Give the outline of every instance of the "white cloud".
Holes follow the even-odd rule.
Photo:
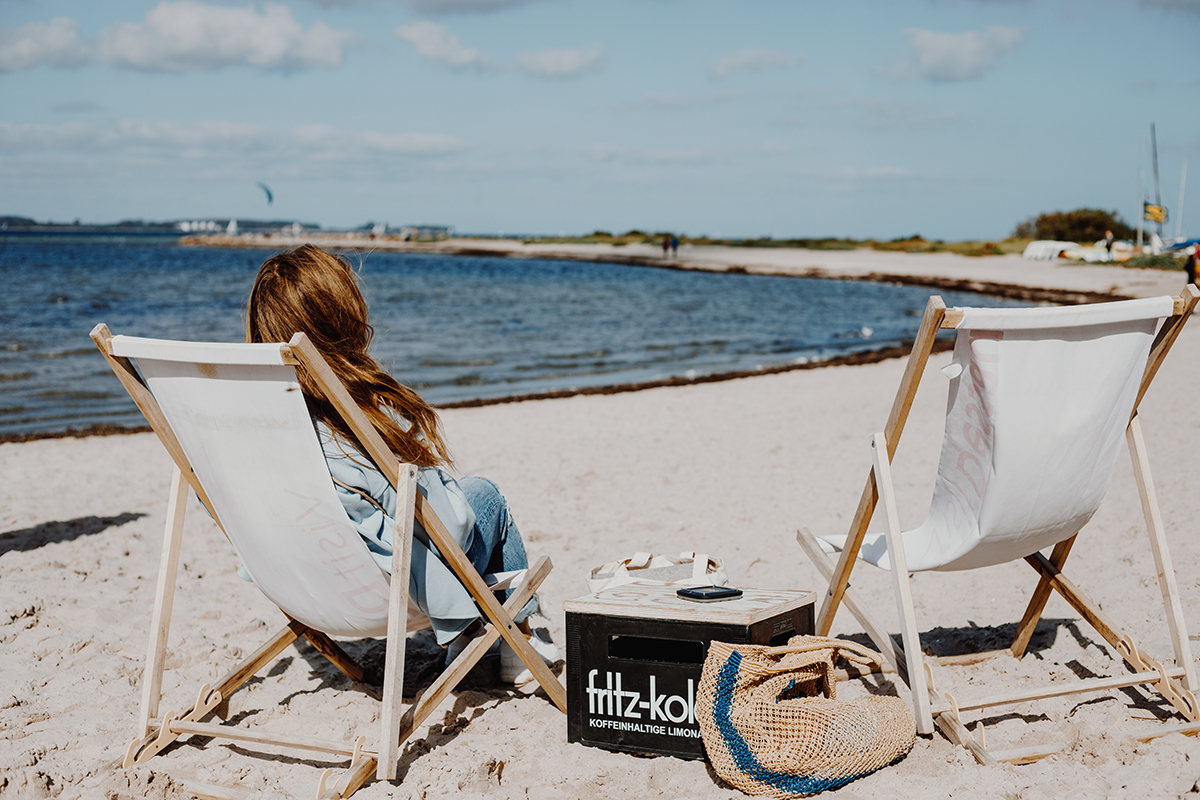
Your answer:
[[[468,143],[449,135],[422,133],[387,133],[345,130],[322,124],[304,125],[289,129],[223,121],[203,121],[196,123],[126,120],[102,125],[74,122],[55,125],[0,122],[0,151],[6,156],[41,153],[89,154],[171,159],[224,159],[250,157],[264,161],[304,159],[350,161],[384,156],[427,157],[446,155],[467,149]]]
[[[79,38],[77,21],[66,18],[57,18],[48,23],[30,23],[16,28],[0,27],[0,72],[9,72],[27,69],[44,64],[61,67],[79,66],[90,59],[90,47]]]
[[[602,65],[605,59],[605,53],[601,45],[595,43],[589,47],[580,49],[557,48],[536,52],[519,53],[516,58],[517,67],[537,77],[548,78],[562,78],[575,76],[585,71],[597,69]]]
[[[320,21],[305,31],[286,6],[267,4],[260,14],[253,5],[243,9],[207,5],[189,0],[172,3],[165,0],[148,13],[143,24],[116,23],[101,30],[97,50],[98,59],[104,63],[146,70],[178,72],[215,69],[236,64],[270,68],[294,69],[312,66],[337,66],[342,62],[345,45],[355,36],[352,32],[335,30]]]
[[[772,67],[792,67],[802,62],[804,57],[799,54],[792,54],[781,51],[755,47],[748,47],[729,53],[709,65],[709,76],[716,79],[723,79],[739,73],[753,72]]]
[[[103,28],[94,43],[79,38],[77,22],[59,18],[47,25],[34,23],[15,29],[0,29],[0,71],[12,71],[41,65],[68,66],[95,63],[148,71],[177,72],[212,70],[235,65],[287,70],[321,66],[330,67],[341,65],[346,45],[356,36],[349,30],[336,30],[319,21],[305,31],[286,6],[267,4],[260,13],[253,5],[241,8],[208,5],[192,0],[162,1],[139,23],[118,22]]]
[[[398,27],[393,31],[397,37],[412,44],[421,57],[458,70],[470,68],[500,71],[516,69],[536,77],[553,79],[571,77],[602,66],[606,56],[600,43],[577,49],[557,48],[534,52],[524,52],[517,55],[514,64],[501,63],[489,57],[476,48],[465,45],[446,25],[428,21],[415,21]]]
[[[416,21],[396,28],[394,32],[396,36],[414,45],[419,55],[430,60],[458,69],[470,67],[482,67],[490,65],[491,61],[477,49],[465,46],[457,36],[450,32],[446,26],[426,21]]]
[[[413,157],[442,156],[467,149],[467,143],[455,137],[443,134],[411,133],[392,134],[373,131],[345,131],[329,125],[319,124],[310,124],[297,127],[289,133],[294,146],[307,152],[320,153],[336,159],[345,150],[351,154],[408,156]]]
[[[994,26],[984,31],[969,31],[962,33],[941,33],[923,29],[911,28],[904,31],[914,52],[914,59],[899,63],[892,71],[893,77],[903,79],[918,75],[932,81],[964,81],[977,79],[993,68],[998,57],[1016,47],[1025,38],[1025,32],[1018,28]]]

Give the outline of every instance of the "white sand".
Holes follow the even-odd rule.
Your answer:
[[[820,589],[822,584],[793,539],[798,526],[820,533],[845,531],[869,468],[869,435],[885,422],[904,363],[898,360],[865,366],[828,368],[705,385],[448,411],[443,415],[462,473],[491,476],[506,493],[532,554],[549,554],[556,565],[542,592],[557,640],[564,640],[563,600],[585,594],[584,576],[592,565],[642,549],[671,552],[695,548],[722,557],[736,586]],[[211,783],[269,797],[311,797],[322,769],[346,762],[218,741],[202,748],[186,740],[139,768],[113,771],[134,729],[169,480],[169,461],[153,434],[0,444],[0,797],[187,797],[184,781]],[[1122,733],[1163,725],[1164,707],[1138,693],[1114,692],[1003,708],[986,718],[989,747],[1002,748],[1052,741],[1068,743],[1064,752],[1033,765],[984,768],[939,734],[921,738],[905,761],[840,789],[839,797],[1179,797],[1200,778],[1200,740],[1176,734],[1141,745]],[[405,749],[397,784],[369,782],[358,797],[710,798],[742,796],[722,784],[703,762],[629,756],[566,743],[566,720],[543,696],[521,697],[477,680],[474,688],[453,695]],[[236,558],[194,499],[188,514],[163,708],[190,705],[199,682],[215,678],[282,624],[282,614],[235,574]],[[1200,503],[1194,488],[1200,442],[1200,327],[1192,323],[1141,407],[1147,441],[1193,642],[1200,633],[1200,542],[1194,534]],[[1068,573],[1151,654],[1168,661],[1171,653],[1131,468],[1123,460],[1109,495],[1068,564]],[[243,722],[310,736],[377,736],[375,690],[350,682],[307,646],[300,646],[233,697],[230,711]],[[924,643],[938,655],[1003,646],[1023,608],[1036,579],[1028,565],[1013,564],[976,573],[918,574],[913,585],[921,629],[940,629]],[[938,684],[960,698],[1020,688],[1030,679],[1123,671],[1110,649],[1055,596],[1029,656],[1020,662],[1003,655],[975,667],[934,666]],[[924,516],[936,466],[945,396],[942,355],[933,358],[895,462],[902,523],[912,527]],[[862,571],[854,585],[891,622],[895,616],[888,574]],[[1078,268],[1101,273],[1075,288],[1104,291],[1130,277],[1115,268]],[[427,638],[411,642],[414,665],[432,655]],[[383,656],[380,644],[351,643],[369,662]],[[833,633],[859,633],[854,617],[843,611]],[[994,281],[997,260],[971,260],[971,266]]]
[[[645,245],[629,245],[617,248],[606,245],[504,244],[514,255],[535,254],[544,256],[559,253],[573,257],[643,257],[651,261],[700,269],[723,270],[740,267],[751,273],[770,273],[842,278],[891,277],[907,279],[930,277],[935,279],[1032,287],[1070,291],[1101,292],[1136,297],[1177,294],[1183,281],[1182,274],[1150,269],[1126,269],[1092,265],[1066,260],[1043,262],[1025,260],[1018,255],[986,257],[968,257],[950,253],[907,253],[868,250],[822,251],[778,248],[704,247],[681,246],[677,258],[662,258],[661,248]]]

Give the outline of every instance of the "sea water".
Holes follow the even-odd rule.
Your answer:
[[[913,338],[932,289],[868,282],[685,271],[570,261],[354,251],[348,256],[359,270],[376,329],[372,352],[394,375],[434,404],[743,371],[822,359],[900,344]],[[40,238],[0,236],[0,435],[59,431],[103,422],[132,427],[145,423],[87,335],[96,323],[105,322],[115,335],[232,342],[244,339],[244,306],[258,268],[271,251],[181,246],[172,240],[149,237]],[[1012,301],[959,292],[939,292],[948,305],[1020,305]]]

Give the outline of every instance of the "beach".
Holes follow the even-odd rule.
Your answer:
[[[444,410],[443,419],[459,474],[489,476],[506,495],[532,557],[548,555],[555,565],[540,592],[556,642],[565,643],[564,601],[587,593],[585,578],[592,566],[639,552],[704,551],[724,561],[733,586],[823,591],[825,585],[794,539],[800,527],[818,534],[845,533],[871,465],[870,435],[883,427],[904,368],[903,358],[856,366],[834,366],[694,385]],[[201,747],[187,738],[141,767],[114,770],[134,732],[170,478],[170,460],[153,433],[0,444],[0,675],[0,797],[172,798],[203,794],[203,784],[264,798],[313,796],[322,770],[348,762],[222,741]],[[982,718],[994,749],[1063,742],[1061,752],[1031,765],[983,767],[939,733],[919,739],[906,759],[832,793],[838,797],[1135,798],[1200,793],[1200,739],[1176,734],[1142,743],[1128,734],[1182,721],[1134,689],[1053,699],[964,715],[970,729]],[[404,747],[396,783],[369,781],[356,797],[739,798],[703,761],[637,757],[566,742],[566,719],[544,695],[519,696],[489,681],[484,668],[439,708]],[[998,655],[970,666],[950,662],[965,651],[1006,647],[1037,580],[1029,565],[1016,563],[969,573],[919,573],[912,582],[917,619],[938,686],[960,698],[1024,688],[1030,681],[1123,673],[1119,657],[1055,595],[1024,660]],[[1180,293],[1182,273],[948,255],[683,247],[676,267],[1002,286],[1094,299]],[[218,677],[285,623],[282,613],[235,573],[239,562],[219,530],[190,498],[163,692],[165,710],[190,705],[200,684]],[[1200,467],[1200,327],[1194,321],[1180,338],[1141,406],[1142,423],[1192,644],[1200,640],[1200,542],[1193,534],[1200,505],[1193,476]],[[1105,501],[1082,535],[1066,572],[1152,656],[1168,662],[1172,653],[1130,461],[1123,456]],[[377,737],[378,687],[351,682],[306,644],[299,644],[230,699],[229,714],[243,724],[326,738]],[[903,527],[919,525],[929,504],[944,422],[947,352],[932,357],[893,465]],[[896,630],[890,573],[859,568],[854,589]],[[441,655],[426,634],[412,635],[407,672],[416,681],[436,670]],[[561,257],[608,258],[597,246],[498,244]],[[839,685],[839,698],[892,690],[886,673]],[[383,642],[347,642],[347,650],[370,663],[382,662]],[[862,627],[843,609],[831,634],[860,635]],[[625,248],[612,258],[655,259],[654,248]]]
[[[910,253],[869,249],[813,250],[781,247],[681,246],[676,255],[664,255],[660,247],[650,244],[619,245],[528,242],[511,239],[456,239],[434,242],[416,242],[362,235],[341,235],[324,238],[252,235],[228,236],[217,234],[183,240],[206,246],[282,249],[312,241],[330,249],[341,250],[418,252],[596,261],[663,268],[910,283],[935,288],[979,291],[994,295],[1049,302],[1077,302],[1177,294],[1181,276],[1164,270],[1109,267],[1068,260],[1030,261],[1016,255],[969,257],[950,252]]]

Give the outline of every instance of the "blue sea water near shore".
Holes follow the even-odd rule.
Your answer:
[[[749,370],[827,358],[900,344],[914,335],[931,290],[919,287],[833,280],[680,271],[570,261],[374,252],[348,254],[360,268],[376,331],[372,352],[393,374],[435,404]],[[180,246],[170,239],[150,237],[0,237],[0,435],[59,431],[100,423],[133,426],[145,423],[87,336],[95,323],[106,322],[115,334],[217,341],[242,340],[244,305],[258,268],[270,251]],[[1025,305],[1019,302],[966,293],[940,292],[948,305]]]

